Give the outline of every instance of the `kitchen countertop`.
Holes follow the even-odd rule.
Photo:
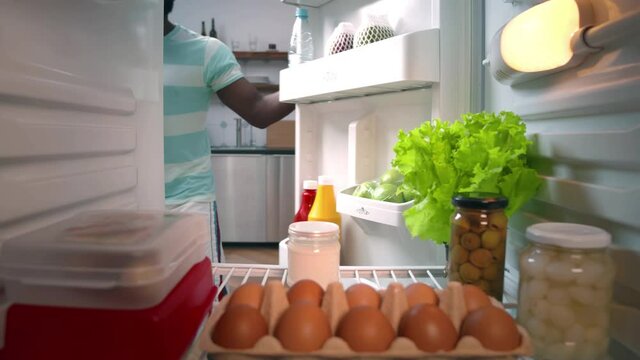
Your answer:
[[[238,148],[234,147],[227,147],[223,148],[217,147],[211,147],[211,154],[249,154],[272,155],[295,155],[295,149],[291,148],[277,148],[255,147],[242,147]]]

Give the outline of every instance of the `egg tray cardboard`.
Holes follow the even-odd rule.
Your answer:
[[[518,325],[518,330],[521,336],[521,343],[519,347],[507,352],[496,351],[485,349],[477,339],[467,336],[461,338],[453,350],[446,352],[442,351],[433,353],[425,352],[417,348],[413,341],[405,337],[397,337],[386,352],[354,352],[343,339],[335,336],[328,339],[320,350],[306,353],[292,352],[284,348],[273,334],[278,318],[288,308],[287,291],[279,281],[273,280],[265,285],[262,305],[260,310],[267,322],[270,335],[262,337],[252,349],[227,349],[217,345],[210,338],[216,323],[224,311],[230,296],[225,297],[214,310],[207,322],[198,342],[200,348],[217,359],[254,359],[285,358],[308,359],[347,359],[354,358],[395,359],[399,358],[424,359],[479,358],[490,359],[514,359],[520,356],[531,356],[533,352],[531,340],[525,329]],[[449,316],[458,332],[467,313],[462,286],[459,282],[450,282],[447,288],[438,292],[440,308]],[[397,332],[400,320],[405,311],[409,308],[403,285],[398,283],[391,283],[382,294],[381,310]],[[341,283],[332,283],[326,288],[321,307],[328,316],[333,334],[335,334],[339,321],[349,308],[345,291]],[[501,308],[501,304],[491,297],[492,305]]]

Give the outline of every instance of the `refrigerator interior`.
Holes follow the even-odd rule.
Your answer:
[[[397,0],[332,1],[309,13],[317,25],[316,49],[323,49],[324,41],[339,21],[359,22],[365,11],[389,11],[391,24],[401,33],[439,28],[438,59],[438,77],[418,88],[390,94],[336,100],[327,99],[297,107],[298,128],[310,130],[304,154],[296,154],[296,196],[303,180],[322,174],[334,175],[338,191],[370,175],[349,168],[349,125],[370,124],[376,139],[366,166],[375,177],[385,169],[392,157],[391,146],[398,128],[410,128],[434,116],[452,120],[463,112],[484,109],[490,111],[511,110],[523,116],[533,143],[532,163],[545,179],[538,196],[510,221],[507,282],[517,279],[517,253],[526,244],[523,233],[527,225],[543,221],[572,221],[600,226],[613,234],[617,273],[612,314],[612,352],[619,358],[635,358],[640,352],[637,336],[640,322],[640,281],[635,272],[640,255],[640,187],[640,100],[640,51],[637,33],[588,58],[580,67],[512,88],[501,85],[484,75],[484,107],[480,107],[482,75],[479,58],[500,26],[536,2],[408,1],[397,7]],[[128,2],[75,0],[56,2],[40,1],[0,1],[0,205],[0,241],[66,218],[77,211],[99,208],[163,208],[161,75],[162,68],[161,1]],[[367,236],[353,223],[345,218],[345,264],[365,264],[385,255],[366,252],[385,245],[367,243]],[[598,24],[638,9],[636,0],[592,1]],[[479,13],[486,25],[477,31]],[[388,248],[401,248],[397,243],[387,242]],[[299,129],[298,142],[306,134]]]
[[[640,282],[633,269],[639,258],[640,223],[638,219],[639,130],[640,51],[637,32],[620,32],[602,50],[591,55],[579,66],[540,79],[510,87],[500,84],[480,65],[494,34],[510,19],[538,2],[483,2],[480,9],[465,7],[456,1],[434,2],[408,2],[390,14],[424,6],[407,17],[414,25],[410,31],[420,31],[419,23],[439,30],[439,57],[424,58],[418,61],[439,60],[438,76],[424,84],[423,89],[390,94],[383,90],[378,91],[375,84],[337,85],[347,72],[333,71],[331,58],[338,54],[303,65],[325,76],[315,78],[316,94],[303,93],[296,99],[299,149],[296,166],[296,187],[305,179],[321,174],[337,174],[337,191],[380,174],[392,156],[391,148],[396,130],[436,117],[451,120],[468,111],[494,111],[509,110],[521,115],[528,128],[527,134],[532,141],[530,157],[531,164],[542,175],[543,184],[536,197],[510,220],[506,280],[507,292],[517,290],[519,252],[527,243],[523,233],[527,226],[544,221],[576,222],[600,227],[610,232],[614,240],[612,251],[617,270],[611,319],[612,353],[616,358],[633,358],[640,354],[636,335],[640,321]],[[412,256],[370,253],[371,248],[380,248],[349,219],[344,217],[343,265],[386,265],[385,261],[393,261],[396,265]],[[330,2],[311,14],[319,17],[324,40],[338,22],[345,19],[356,22],[367,9],[381,9],[389,4],[384,1],[363,1],[351,7],[343,2]],[[591,1],[596,26],[638,11],[638,2],[622,0],[609,0],[603,2]],[[350,156],[359,148],[357,138],[349,140],[351,126],[370,124],[375,144],[368,153],[371,157],[357,156],[362,168],[349,162]],[[374,69],[376,59],[370,58],[353,59],[369,70]],[[475,39],[478,14],[483,14],[479,33],[482,39]],[[410,102],[416,93],[413,105],[394,101],[401,99]],[[283,93],[287,87],[285,70],[281,75],[284,80]],[[356,74],[360,67],[352,66],[350,70]],[[321,46],[323,40],[316,39],[316,46]],[[475,16],[464,18],[469,11]],[[371,173],[358,171],[369,168]],[[482,89],[481,95],[472,89]],[[372,79],[378,75],[370,71]],[[476,57],[479,48],[481,59]]]
[[[378,177],[388,169],[394,156],[393,147],[400,129],[409,130],[432,118],[454,119],[460,114],[478,107],[480,80],[472,75],[479,72],[473,61],[480,58],[478,44],[481,40],[480,21],[472,16],[479,4],[461,2],[405,1],[401,7],[391,1],[330,2],[317,9],[310,9],[310,21],[315,24],[314,41],[316,49],[323,48],[335,26],[341,21],[350,21],[357,27],[364,22],[367,14],[386,14],[398,37],[330,56],[319,56],[317,60],[281,71],[281,101],[296,102],[296,193],[300,193],[302,181],[330,174],[334,179],[336,192]],[[444,247],[408,236],[406,229],[371,222],[355,221],[348,215],[343,215],[341,262],[345,265],[441,265],[445,263]]]

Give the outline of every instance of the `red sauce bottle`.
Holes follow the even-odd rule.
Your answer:
[[[303,183],[303,192],[301,198],[301,202],[300,207],[298,211],[294,217],[293,222],[306,221],[308,220],[308,215],[316,197],[317,181],[313,180],[305,180]]]

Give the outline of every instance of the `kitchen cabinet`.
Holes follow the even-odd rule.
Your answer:
[[[244,150],[234,153],[212,154],[211,159],[216,185],[216,198],[221,231],[222,242],[262,243],[267,242],[277,242],[287,237],[288,227],[294,214],[294,156],[287,154],[266,154],[256,149],[254,154]]]
[[[288,52],[271,51],[264,51],[260,52],[252,51],[235,51],[234,54],[237,60],[287,60]]]

